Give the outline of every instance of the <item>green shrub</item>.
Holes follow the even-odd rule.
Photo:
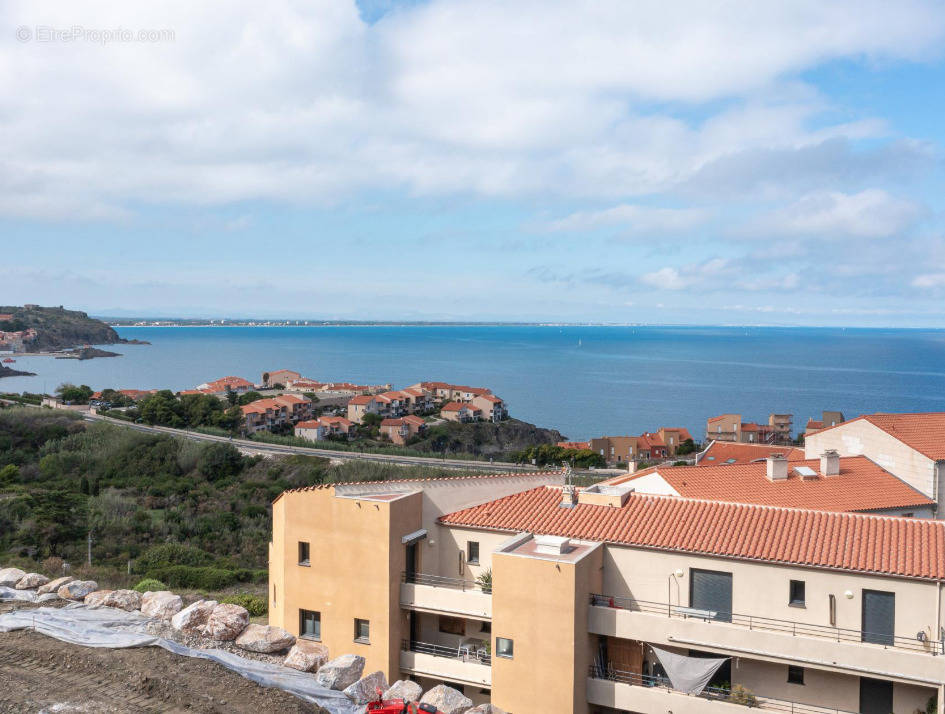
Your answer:
[[[151,578],[143,579],[135,585],[133,589],[138,592],[159,591],[166,590],[166,586],[161,581]]]
[[[175,565],[196,566],[207,566],[212,564],[215,558],[212,554],[192,546],[175,543],[166,543],[148,548],[135,562],[135,571],[141,573],[149,573],[156,569]]]
[[[251,594],[237,594],[224,597],[219,601],[222,603],[239,605],[247,609],[250,615],[255,617],[267,614],[268,610],[268,602],[265,597]]]
[[[183,565],[174,565],[148,570],[148,576],[160,579],[172,587],[213,591],[223,589],[238,582],[237,571],[213,567],[198,567]],[[253,571],[245,571],[251,574]]]

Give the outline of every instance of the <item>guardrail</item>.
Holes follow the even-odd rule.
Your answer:
[[[707,622],[717,621],[741,626],[748,629],[774,632],[796,636],[816,637],[841,642],[867,643],[937,655],[945,653],[945,640],[924,640],[825,625],[819,625],[737,613],[719,612],[707,612],[671,604],[638,600],[631,598],[593,594],[589,597],[591,605],[661,615],[683,619],[695,619]]]
[[[420,642],[403,640],[402,645],[403,650],[445,658],[491,666],[491,655],[482,648],[475,648],[469,645],[451,646]]]
[[[591,678],[642,687],[661,688],[681,695],[690,696],[754,708],[793,714],[855,714],[846,710],[806,704],[762,696],[736,686],[735,690],[718,687],[706,687],[701,693],[692,695],[673,689],[668,679],[664,677],[655,677],[638,673],[591,665],[588,672]]]
[[[453,578],[430,574],[401,572],[401,579],[403,583],[415,584],[449,588],[465,591],[479,591],[487,594],[491,594],[491,588],[484,588],[474,581],[457,578]]]

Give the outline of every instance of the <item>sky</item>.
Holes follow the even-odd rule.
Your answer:
[[[945,55],[945,6],[939,0],[635,1],[364,0],[172,1],[146,4],[102,0],[7,0],[0,4],[0,304],[62,304],[99,315],[151,316],[945,327]]]

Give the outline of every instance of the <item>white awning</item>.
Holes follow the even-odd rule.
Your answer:
[[[426,529],[421,529],[406,535],[402,537],[402,543],[406,545],[414,543],[427,537],[428,533]]]

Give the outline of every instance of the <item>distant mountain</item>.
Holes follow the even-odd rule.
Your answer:
[[[99,320],[89,317],[85,312],[68,310],[61,307],[44,307],[33,305],[25,306],[0,306],[0,315],[12,316],[0,323],[0,330],[9,331],[36,330],[36,336],[28,343],[27,348],[31,351],[52,351],[94,344],[117,344],[130,342],[121,338],[114,329]]]

